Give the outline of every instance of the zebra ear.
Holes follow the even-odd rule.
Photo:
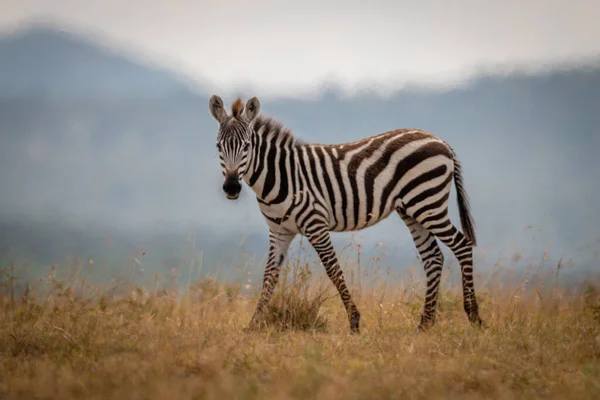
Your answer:
[[[252,97],[246,102],[245,111],[245,115],[248,121],[252,121],[259,115],[260,111],[260,103],[257,97]]]
[[[228,116],[227,110],[224,108],[224,104],[222,98],[216,95],[212,95],[209,101],[209,108],[210,112],[214,119],[218,121],[219,123],[223,123]]]

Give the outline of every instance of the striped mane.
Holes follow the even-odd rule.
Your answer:
[[[290,137],[293,143],[297,145],[305,144],[307,142],[299,138],[292,132],[291,128],[287,127],[280,121],[270,116],[266,116],[261,114],[257,117],[253,123],[254,132],[258,133],[261,132],[263,136],[270,134],[275,135],[282,138],[285,137]],[[264,127],[262,131],[261,130]]]

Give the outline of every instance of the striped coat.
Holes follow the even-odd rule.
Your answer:
[[[221,98],[215,95],[209,100],[209,111],[218,123],[217,147],[224,177],[223,189],[228,199],[238,199],[242,179],[255,192],[259,207],[269,228],[269,254],[264,274],[262,291],[250,327],[257,326],[262,312],[270,300],[291,242],[298,234],[307,237],[319,256],[329,277],[338,290],[347,312],[352,333],[359,333],[360,314],[349,293],[330,238],[330,232],[344,232],[360,230],[376,224],[396,212],[408,227],[422,260],[427,278],[427,291],[419,328],[423,330],[434,325],[439,284],[444,260],[436,238],[450,248],[461,264],[464,309],[471,323],[481,325],[474,288],[472,247],[476,244],[475,230],[468,199],[463,183],[461,165],[450,145],[432,134],[419,129],[397,129],[353,142],[338,144],[307,143],[295,137],[290,130],[274,119],[260,114],[260,104],[256,96],[245,102],[238,98],[233,104],[229,115]],[[463,233],[452,224],[448,215],[448,201],[453,181],[457,192],[457,202]]]

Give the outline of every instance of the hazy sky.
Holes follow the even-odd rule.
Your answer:
[[[439,86],[459,83],[478,69],[510,70],[516,67],[530,69],[576,62],[600,54],[600,8],[597,0],[505,0],[496,2],[475,0],[435,1],[328,1],[232,0],[208,1],[172,0],[168,2],[145,0],[86,0],[1,0],[0,29],[10,30],[29,20],[51,19],[64,25],[107,37],[113,45],[121,46],[188,74],[222,94],[241,85],[259,86],[262,97],[281,94],[296,96],[310,92],[325,79],[336,79],[348,87],[364,86],[389,91],[407,82]]]
[[[575,66],[595,57],[600,62],[600,8],[597,1],[492,1],[344,2],[305,0],[298,4],[271,0],[206,2],[170,1],[0,0],[0,36],[28,22],[48,20],[93,40],[73,45],[64,35],[33,34],[28,41],[5,35],[0,58],[0,86],[29,94],[23,104],[0,92],[0,188],[9,188],[0,199],[0,219],[13,215],[48,216],[83,226],[86,232],[102,224],[112,231],[150,234],[160,230],[186,233],[192,224],[216,237],[235,238],[260,231],[264,242],[258,247],[266,252],[266,226],[248,187],[238,202],[226,201],[221,189],[222,180],[214,142],[217,127],[206,108],[210,93],[218,92],[229,105],[236,93],[260,96],[265,114],[275,115],[303,139],[332,143],[353,140],[400,126],[429,129],[454,145],[465,168],[465,177],[477,224],[480,254],[521,252],[535,258],[550,248],[553,257],[576,257],[582,244],[594,243],[594,264],[600,256],[599,215],[594,212],[600,193],[595,179],[600,167],[594,152],[598,145],[600,74],[583,72],[483,80],[464,90],[418,94],[406,90],[384,100],[362,95],[351,99],[320,98],[313,102],[266,99],[273,96],[312,94],[324,79],[390,92],[408,81],[438,87],[460,83],[477,71],[506,72]],[[360,243],[383,241],[390,250],[413,256],[410,235],[398,218],[391,218],[374,228],[355,234]],[[196,78],[203,88],[197,96],[181,96],[182,90],[166,91],[164,97],[149,95],[164,88],[187,89],[162,72],[151,73],[146,63],[128,63],[133,54],[142,55],[156,63]],[[140,101],[98,96],[107,88],[119,88],[118,93],[138,93],[139,86],[147,86],[148,97]],[[120,51],[120,57],[96,49],[98,38],[107,39]],[[48,93],[84,93],[77,103]],[[54,247],[55,226],[49,226],[50,238],[40,239],[43,246]],[[222,251],[212,243],[203,243],[200,248]],[[458,212],[453,199],[450,214]],[[11,229],[3,237],[13,238]]]

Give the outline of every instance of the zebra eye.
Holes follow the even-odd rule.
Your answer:
[[[248,150],[250,143],[249,141],[245,143],[243,147],[244,150]]]

